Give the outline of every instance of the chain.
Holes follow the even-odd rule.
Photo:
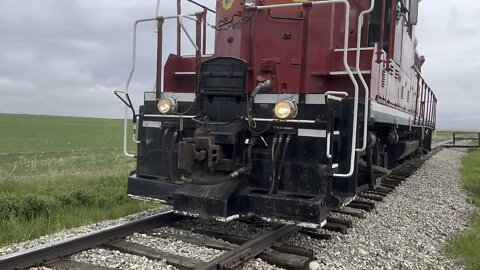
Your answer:
[[[207,25],[213,29],[217,31],[222,31],[234,29],[238,29],[242,27],[244,25],[250,22],[253,17],[254,16],[251,15],[243,17],[241,19],[236,22],[229,23],[228,26],[220,26],[213,25],[207,22]]]

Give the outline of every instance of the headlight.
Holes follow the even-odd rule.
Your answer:
[[[294,118],[297,116],[298,108],[295,102],[290,100],[283,100],[278,102],[277,102],[274,109],[275,116],[280,119],[289,119]]]
[[[254,6],[255,6],[256,2],[256,0],[245,0],[245,6],[249,7]]]
[[[172,97],[163,97],[158,101],[157,106],[158,110],[163,114],[172,114],[176,112],[178,107],[177,101]]]

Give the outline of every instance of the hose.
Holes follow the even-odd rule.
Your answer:
[[[248,123],[248,124],[250,128],[255,128],[255,125],[253,121],[253,105],[255,96],[261,91],[264,91],[268,89],[272,86],[272,81],[270,80],[266,80],[268,81],[261,82],[257,84],[257,85],[252,92],[247,102]]]
[[[273,169],[275,162],[275,151],[278,140],[278,135],[274,135],[273,142],[272,141],[271,157],[272,175],[273,173]],[[272,179],[271,179],[272,181],[274,180]]]
[[[273,181],[270,189],[269,194],[272,194],[277,192],[280,181],[282,177],[284,160],[285,160],[286,154],[290,140],[291,140],[291,135],[288,135],[286,139],[282,154],[279,166],[280,166],[279,169],[276,181]]]
[[[168,133],[169,129],[167,128],[166,128],[162,138],[161,152],[164,153],[165,146],[165,142],[166,136]]]
[[[282,144],[283,140],[283,135],[279,135],[278,144],[278,145],[275,150],[275,148],[273,144],[272,147],[272,172],[271,181],[272,183],[270,188],[269,195],[271,195],[273,191],[273,186],[275,185],[276,179],[276,164],[278,153]]]
[[[173,170],[173,166],[172,168],[173,162],[173,157],[175,144],[178,136],[178,132],[175,130],[174,134],[173,134],[169,150],[169,160],[168,158],[169,175],[170,181],[174,182]]]

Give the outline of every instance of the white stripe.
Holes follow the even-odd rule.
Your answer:
[[[333,75],[348,75],[348,73],[344,71],[333,71],[335,72],[331,72],[328,74]],[[361,73],[364,74],[371,74],[371,70],[362,70]],[[358,74],[358,72],[356,71],[352,71],[353,74]]]
[[[298,136],[301,137],[311,137],[326,138],[326,134],[327,134],[326,130],[308,129],[298,129]]]
[[[278,101],[287,99],[296,101],[297,103],[299,100],[299,94],[259,94],[255,96],[255,100],[254,103],[257,104],[276,104]],[[306,94],[305,97],[305,102],[306,104],[315,105],[320,105],[325,104],[325,94]],[[337,100],[341,100],[343,99],[332,95],[327,96],[331,99]]]
[[[373,101],[371,101],[371,110],[373,115],[376,112],[382,113],[411,121],[412,117],[410,114],[403,112],[394,108],[389,107],[378,103]]]
[[[196,58],[196,55],[182,55],[182,58]],[[202,57],[213,57],[213,55],[211,54],[202,54]]]
[[[276,104],[278,101],[287,99],[297,101],[298,103],[299,98],[299,94],[257,94],[255,97],[254,103],[257,104]]]
[[[310,124],[314,124],[317,122],[314,120],[284,120],[278,119],[260,118],[253,118],[254,121],[263,122],[272,122],[272,121],[276,122],[289,123],[303,123]],[[247,120],[246,117],[245,120]]]
[[[159,118],[183,118],[190,119],[195,117],[196,116],[190,115],[178,115],[156,114],[145,114],[144,117]]]
[[[308,104],[325,104],[325,95],[323,94],[307,94],[305,99],[305,103]]]
[[[156,93],[154,92],[145,92],[144,95],[144,101],[156,101]]]
[[[183,75],[196,75],[196,72],[175,72],[174,75],[182,76]]]
[[[196,94],[194,93],[185,93],[163,92],[163,95],[167,97],[171,97],[175,98],[178,102],[192,102],[195,100]]]
[[[374,50],[376,48],[374,47],[362,47],[364,48],[360,48],[360,51]],[[333,51],[338,52],[342,52],[345,50],[341,49],[336,49]],[[358,49],[354,48],[349,48],[348,51],[355,51]]]
[[[150,128],[161,128],[162,124],[162,122],[154,121],[144,121],[143,123],[143,127]]]

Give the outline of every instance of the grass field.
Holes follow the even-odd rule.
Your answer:
[[[433,142],[439,142],[444,141],[450,139],[452,139],[453,133],[452,131],[438,130],[437,130],[433,138]]]
[[[478,134],[480,131],[480,129],[472,129],[468,130],[464,129],[462,130],[448,129],[437,129],[433,137],[433,142],[438,142],[446,140],[453,139],[453,133],[455,132],[457,137],[459,137],[478,138]]]
[[[460,257],[464,259],[466,264],[466,268],[470,270],[480,269],[480,209],[478,211],[470,216],[470,226],[469,230],[454,238],[449,245],[447,249],[452,255]],[[480,207],[480,150],[471,150],[465,157],[462,162],[462,167],[461,171],[463,183],[466,189],[469,193],[471,202],[478,207]]]
[[[128,174],[134,167],[134,161],[123,157],[121,148],[122,144],[122,122],[118,120],[66,117],[20,115],[0,114],[0,245],[31,239],[60,230],[122,216],[154,207],[154,204],[135,201],[126,196],[126,181]]]

